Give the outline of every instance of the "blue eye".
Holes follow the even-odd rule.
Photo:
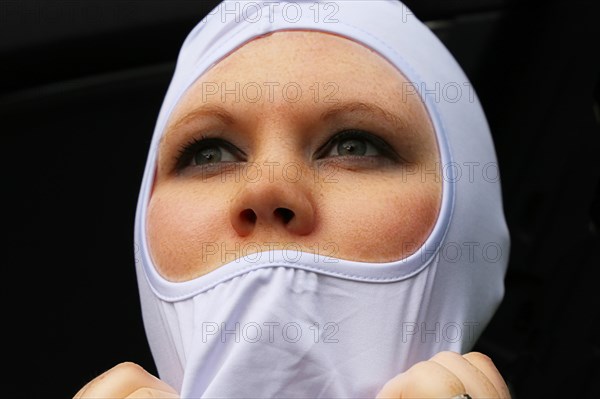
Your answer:
[[[379,151],[372,144],[366,140],[361,138],[345,138],[347,139],[338,140],[337,146],[333,146],[331,150],[326,156],[345,156],[349,155],[356,156],[368,156],[379,155]]]
[[[400,158],[391,147],[382,139],[370,133],[359,130],[345,130],[332,137],[326,144],[317,151],[317,158],[353,156],[371,157],[384,156],[396,160]]]
[[[227,141],[215,138],[206,138],[202,137],[201,139],[195,139],[185,145],[180,149],[179,154],[176,159],[176,170],[181,170],[190,166],[201,166],[226,162],[236,162],[242,160],[243,156],[243,152]]]
[[[220,146],[216,145],[212,145],[200,149],[195,152],[193,159],[193,165],[202,165],[211,163],[224,162],[229,162],[236,161],[235,156],[231,152]]]

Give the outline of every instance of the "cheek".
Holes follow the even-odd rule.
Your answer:
[[[385,254],[389,258],[397,259],[404,258],[418,250],[430,234],[437,220],[441,200],[440,191],[433,186],[428,190],[420,185],[399,194],[387,202],[384,210],[380,214]]]
[[[397,180],[376,182],[367,182],[357,186],[345,193],[341,190],[336,190],[339,196],[331,193],[327,202],[327,230],[331,229],[328,236],[334,238],[335,245],[338,250],[336,257],[352,260],[374,262],[388,262],[407,257],[418,249],[425,241],[436,222],[441,201],[441,183],[424,184],[420,182],[406,182],[399,185]],[[342,235],[334,233],[344,231]]]
[[[198,193],[193,190],[183,188],[179,189],[157,188],[152,195],[148,206],[147,227],[148,246],[155,266],[161,275],[171,281],[182,281],[208,271],[209,264],[206,253],[226,237],[228,224],[225,198]]]

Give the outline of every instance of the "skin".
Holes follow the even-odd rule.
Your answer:
[[[335,257],[362,261],[383,262],[404,258],[424,241],[435,223],[441,199],[440,176],[407,173],[416,170],[433,171],[439,160],[433,130],[424,108],[416,98],[407,97],[402,101],[402,84],[406,80],[396,69],[375,53],[347,39],[315,32],[279,32],[251,42],[221,61],[194,85],[176,109],[160,147],[156,178],[150,201],[147,228],[151,253],[158,270],[167,280],[182,281],[200,276],[230,261],[218,252],[210,257],[202,243],[223,243],[230,249],[250,243],[276,242],[271,248],[294,243],[304,250],[313,251],[316,244],[335,243]],[[440,352],[428,360],[418,363],[381,386],[377,398],[447,398],[467,392],[474,398],[511,398],[507,386],[490,358],[478,352],[466,353]],[[187,124],[177,123],[192,110],[207,103],[203,98],[203,83],[216,83],[255,82],[264,88],[264,82],[298,82],[304,93],[301,100],[293,103],[275,95],[273,102],[221,101],[219,96],[208,102],[226,109],[233,118],[227,124],[214,117],[188,118]],[[132,362],[125,362],[110,369],[81,388],[74,398],[178,398],[177,391]],[[367,130],[384,138],[404,160],[397,163],[378,155],[345,157],[328,150],[326,156],[315,159],[316,149],[341,127]],[[181,146],[202,134],[227,140],[244,151],[244,159],[226,156],[231,162],[215,167],[193,166],[191,162],[176,171],[174,159]],[[308,88],[316,82],[334,82],[338,90],[336,97],[340,102],[361,101],[375,104],[402,120],[402,128],[394,129],[379,115],[357,110],[346,112],[324,123],[317,118],[334,104],[324,102],[324,92],[316,103]],[[242,169],[255,162],[265,170],[261,179],[236,179],[230,172]],[[292,161],[303,173],[303,179],[283,178],[283,166]],[[276,162],[271,179],[265,162]]]
[[[287,31],[275,33],[246,44],[203,75],[189,90],[172,115],[159,148],[157,172],[148,210],[147,226],[149,247],[155,264],[162,275],[171,281],[184,281],[203,275],[236,258],[231,249],[239,256],[267,249],[290,248],[358,261],[387,262],[405,258],[423,243],[435,223],[440,205],[442,184],[439,175],[414,173],[414,171],[436,171],[439,159],[434,130],[426,111],[417,95],[405,95],[407,81],[399,71],[379,55],[359,44],[337,36],[314,32]],[[193,164],[174,172],[175,158],[183,145],[203,136],[222,138],[245,152],[245,157],[231,157],[232,162],[222,163],[216,172]],[[398,156],[397,160],[390,159],[374,147],[363,156],[341,156],[335,147],[326,155],[314,159],[323,143],[343,129],[360,129],[384,139]],[[225,122],[209,114],[185,117],[198,108],[219,106],[233,118]],[[324,121],[320,119],[323,114],[349,103],[353,106]],[[222,98],[222,87],[235,91],[237,81],[240,102],[231,93]],[[391,115],[388,119],[380,112],[358,104],[373,104]],[[283,87],[291,82],[302,91],[288,90],[285,98]],[[270,96],[269,82],[279,83]],[[255,102],[257,87],[261,88],[261,99]],[[207,94],[211,88],[219,91],[213,95]],[[257,179],[257,164],[263,174]]]

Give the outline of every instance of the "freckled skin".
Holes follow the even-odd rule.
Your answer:
[[[422,174],[417,171],[433,171],[440,162],[433,128],[425,109],[416,96],[402,96],[406,81],[402,74],[378,54],[350,40],[333,35],[316,32],[287,31],[274,33],[247,43],[204,74],[189,90],[174,111],[167,128],[191,110],[208,103],[227,109],[237,120],[222,137],[245,151],[249,161],[261,165],[262,175],[258,181],[221,174],[202,179],[193,173],[172,174],[173,156],[195,133],[194,129],[173,130],[161,143],[155,181],[148,209],[147,232],[152,258],[160,273],[170,281],[184,281],[203,275],[235,258],[224,250],[245,255],[261,249],[276,248],[297,248],[354,261],[387,262],[406,257],[424,242],[435,223],[440,206],[442,185],[440,175]],[[413,173],[408,173],[407,165],[393,164],[370,166],[363,162],[346,161],[319,163],[312,158],[317,147],[335,132],[336,126],[319,123],[319,115],[333,104],[325,101],[332,98],[341,102],[358,101],[373,103],[395,114],[406,122],[407,129],[385,140],[410,162]],[[229,89],[251,83],[264,88],[260,101],[248,101],[242,94],[240,102],[235,102],[233,93],[222,100],[220,94],[208,97],[203,90],[203,83],[222,85],[224,81]],[[286,101],[281,87],[292,81],[303,90],[298,102]],[[273,214],[276,208],[287,208],[295,214],[287,224]],[[359,118],[371,133],[378,134],[377,122]],[[271,102],[267,95],[268,82],[279,82]],[[253,222],[242,215],[250,208],[257,218]],[[309,88],[319,83],[319,95]],[[265,165],[269,162],[277,162],[270,171]],[[302,171],[301,179],[295,181],[297,169]],[[325,90],[327,82],[335,85]]]

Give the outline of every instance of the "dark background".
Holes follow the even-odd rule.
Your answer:
[[[212,1],[126,0],[122,1],[0,0],[0,117],[2,166],[3,230],[4,301],[3,312],[5,383],[13,397],[71,397],[85,382],[119,362],[130,359],[155,372],[143,330],[133,264],[133,218],[146,153],[157,113],[171,76],[179,48],[188,31],[218,2]],[[492,129],[501,168],[505,210],[512,239],[505,300],[475,348],[491,356],[514,390],[515,398],[600,398],[599,294],[600,206],[600,14],[595,1],[411,1],[406,2],[418,17],[428,23],[464,67],[480,97]]]

